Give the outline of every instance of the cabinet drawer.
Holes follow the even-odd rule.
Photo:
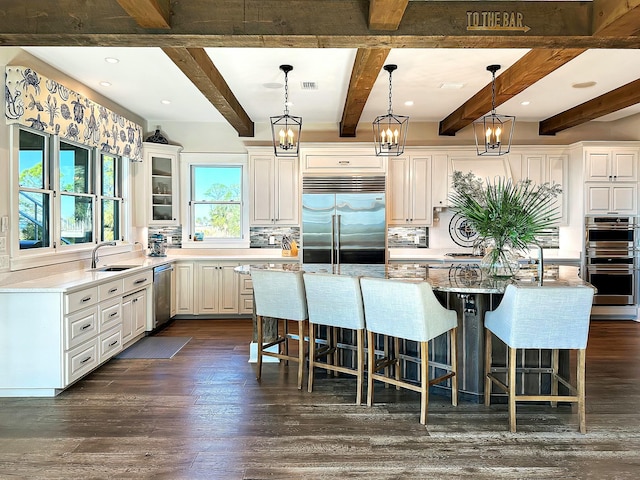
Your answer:
[[[241,295],[240,300],[239,314],[252,314],[253,312],[253,297],[252,295],[248,295],[244,294],[246,295]]]
[[[153,270],[147,270],[134,275],[129,276],[124,278],[124,292],[128,292],[138,290],[146,286],[151,284],[153,280]]]
[[[95,304],[98,302],[98,286],[71,293],[65,295],[65,313],[68,314]]]
[[[118,353],[122,350],[122,332],[121,325],[100,335],[100,355],[99,362],[102,363]]]
[[[99,305],[100,319],[100,324],[99,331],[103,332],[116,325],[122,323],[122,311],[120,298]]]
[[[65,373],[65,385],[68,385],[91,371],[99,364],[98,351],[98,337],[97,337],[65,353],[64,357]]]
[[[240,294],[252,294],[253,291],[252,286],[252,280],[250,276],[251,275],[241,275],[240,278]]]
[[[99,285],[99,297],[100,301],[107,300],[116,297],[122,296],[124,291],[123,286],[123,279],[118,279],[105,284]]]
[[[64,322],[64,332],[65,350],[68,350],[84,342],[97,334],[99,328],[98,323],[97,306],[93,307],[65,317]]]

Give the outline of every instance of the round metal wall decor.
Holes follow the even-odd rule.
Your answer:
[[[452,240],[458,245],[465,247],[473,247],[478,237],[478,232],[474,229],[466,218],[457,213],[451,218],[449,225],[449,233]]]

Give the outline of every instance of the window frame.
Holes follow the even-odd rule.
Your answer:
[[[97,197],[96,202],[97,226],[97,237],[100,242],[107,241],[104,236],[103,201],[108,200],[115,201],[117,205],[118,227],[118,234],[114,241],[124,241],[125,237],[126,227],[124,221],[125,217],[124,213],[124,186],[125,182],[123,172],[124,172],[123,157],[110,153],[98,151],[98,155],[96,167],[96,180],[97,184],[96,193]],[[104,195],[104,176],[103,178],[105,156],[113,158],[115,163],[114,168],[114,196]]]
[[[126,157],[103,151],[97,148],[70,141],[59,136],[18,124],[10,125],[9,145],[10,153],[10,212],[11,224],[17,227],[10,230],[12,238],[9,242],[11,258],[10,270],[13,271],[79,260],[87,260],[91,251],[100,240],[100,236],[103,229],[101,211],[101,198],[111,198],[102,195],[102,154],[118,158],[118,167],[119,197],[114,197],[120,200],[119,211],[120,232],[116,241],[118,246],[109,250],[115,254],[132,251],[130,206],[127,201],[127,196],[131,194],[132,183],[129,164]],[[42,247],[21,249],[19,221],[20,217],[20,192],[40,190],[31,188],[21,188],[19,179],[20,171],[20,131],[26,131],[43,137],[45,142],[45,167],[49,188],[44,190],[49,194],[49,247]],[[88,196],[92,197],[93,213],[93,241],[71,245],[63,245],[61,239],[61,199],[63,195],[60,189],[59,148],[61,142],[87,149],[90,155],[90,176],[91,192],[80,196]]]
[[[183,219],[182,234],[182,248],[249,248],[249,211],[248,158],[247,154],[183,153],[180,157],[180,176],[183,180],[182,184],[190,187],[181,189],[181,214]],[[219,238],[207,238],[202,241],[194,241],[193,236],[193,211],[191,198],[193,189],[192,167],[241,167],[241,192],[240,196],[241,212],[241,234],[239,239]]]

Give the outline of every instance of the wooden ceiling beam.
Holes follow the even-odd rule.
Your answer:
[[[356,137],[356,129],[359,122],[365,105],[380,71],[382,68],[391,49],[364,49],[362,48],[357,51],[351,75],[347,94],[340,124],[340,137]]]
[[[640,103],[640,78],[616,89],[581,104],[540,122],[539,127],[539,135],[554,135],[558,132],[587,122],[628,107]]]
[[[180,48],[166,47],[162,49],[165,53],[204,95],[222,115],[236,130],[240,137],[254,137],[254,124],[235,97],[228,85],[203,48]]]
[[[637,48],[639,39],[627,36],[593,36],[593,2],[559,1],[548,2],[530,1],[493,2],[471,1],[410,1],[396,31],[372,31],[369,26],[368,9],[369,3],[364,0],[240,0],[196,0],[171,2],[170,30],[149,30],[133,22],[120,3],[112,1],[91,2],[72,0],[1,0],[0,5],[0,46],[66,46],[212,47],[401,48]],[[515,27],[499,28],[482,22],[482,12],[497,10],[516,13]],[[155,0],[159,6],[167,0]],[[635,4],[639,0],[627,0]],[[133,6],[133,0],[126,1]]]
[[[117,0],[118,4],[133,18],[140,27],[150,29],[171,29],[170,18],[171,18],[169,0]]]
[[[408,4],[410,0],[369,0],[369,27],[371,30],[394,31],[398,29]]]
[[[495,104],[498,106],[510,99],[558,68],[576,57],[585,51],[584,49],[535,49],[530,51],[496,78]],[[452,113],[439,123],[439,135],[453,136],[457,132],[492,110],[492,86],[490,81],[487,85]]]
[[[621,37],[638,35],[640,32],[640,0],[593,0],[593,36],[610,36]]]

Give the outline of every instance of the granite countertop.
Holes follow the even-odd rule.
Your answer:
[[[253,266],[247,265],[237,267],[236,272],[243,274],[249,274],[251,268],[263,268],[292,271],[301,271],[313,273],[328,273],[383,278],[394,278],[429,282],[434,290],[447,292],[468,293],[491,293],[498,294],[503,293],[508,284],[515,283],[522,286],[540,287],[536,277],[536,269],[523,268],[515,278],[496,278],[483,276],[479,270],[473,267],[420,264],[415,263],[378,265],[359,265],[355,264],[335,266],[324,264],[318,264],[282,263],[284,264],[257,265]],[[578,268],[571,266],[553,266],[545,269],[542,286],[556,286],[560,287],[575,286],[591,287],[591,285],[583,280],[578,275]]]

